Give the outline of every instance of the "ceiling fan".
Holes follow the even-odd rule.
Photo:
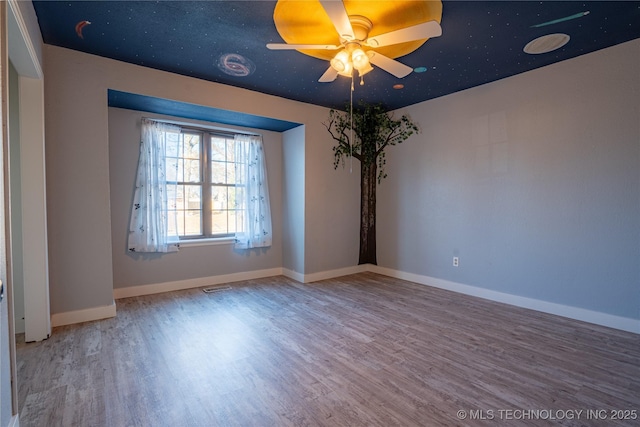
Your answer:
[[[412,68],[378,52],[374,49],[441,36],[442,31],[438,22],[433,20],[413,25],[370,37],[369,33],[373,27],[372,21],[363,15],[349,15],[343,1],[329,0],[320,0],[319,2],[335,28],[339,37],[339,44],[305,44],[271,43],[266,45],[269,50],[317,50],[339,51],[330,61],[330,66],[324,74],[320,77],[319,82],[325,83],[334,81],[338,75],[353,77],[353,71],[357,70],[360,77],[373,70],[371,63],[400,79],[413,72]]]

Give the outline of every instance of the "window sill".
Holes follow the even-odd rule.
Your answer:
[[[235,243],[235,237],[225,237],[223,238],[211,238],[199,239],[181,240],[179,244],[181,248],[186,247],[211,246],[212,245],[231,245]]]

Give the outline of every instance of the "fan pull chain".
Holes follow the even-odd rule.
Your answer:
[[[353,102],[354,82],[354,78],[353,73],[352,71],[351,78],[350,103],[350,119],[351,123],[350,130],[350,165],[350,173],[352,174],[353,157],[352,153],[353,129]]]

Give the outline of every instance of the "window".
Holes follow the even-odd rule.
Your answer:
[[[179,250],[179,240],[225,237],[234,237],[236,250],[272,246],[272,229],[265,159],[262,138],[256,135],[222,133],[210,130],[179,126],[143,118],[141,129],[140,154],[129,227],[128,250],[132,252],[174,252]]]
[[[182,239],[234,236],[237,231],[242,231],[242,214],[241,205],[237,203],[237,195],[243,189],[236,186],[235,172],[236,168],[235,155],[235,142],[233,134],[225,134],[187,128],[183,128],[181,133],[167,142],[167,154],[166,159],[169,226],[169,233],[178,235]]]

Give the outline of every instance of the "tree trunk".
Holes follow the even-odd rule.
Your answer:
[[[359,264],[372,264],[377,265],[376,248],[376,196],[377,174],[377,162],[375,158],[373,161],[368,164],[361,162],[361,201],[360,224],[360,239]]]

